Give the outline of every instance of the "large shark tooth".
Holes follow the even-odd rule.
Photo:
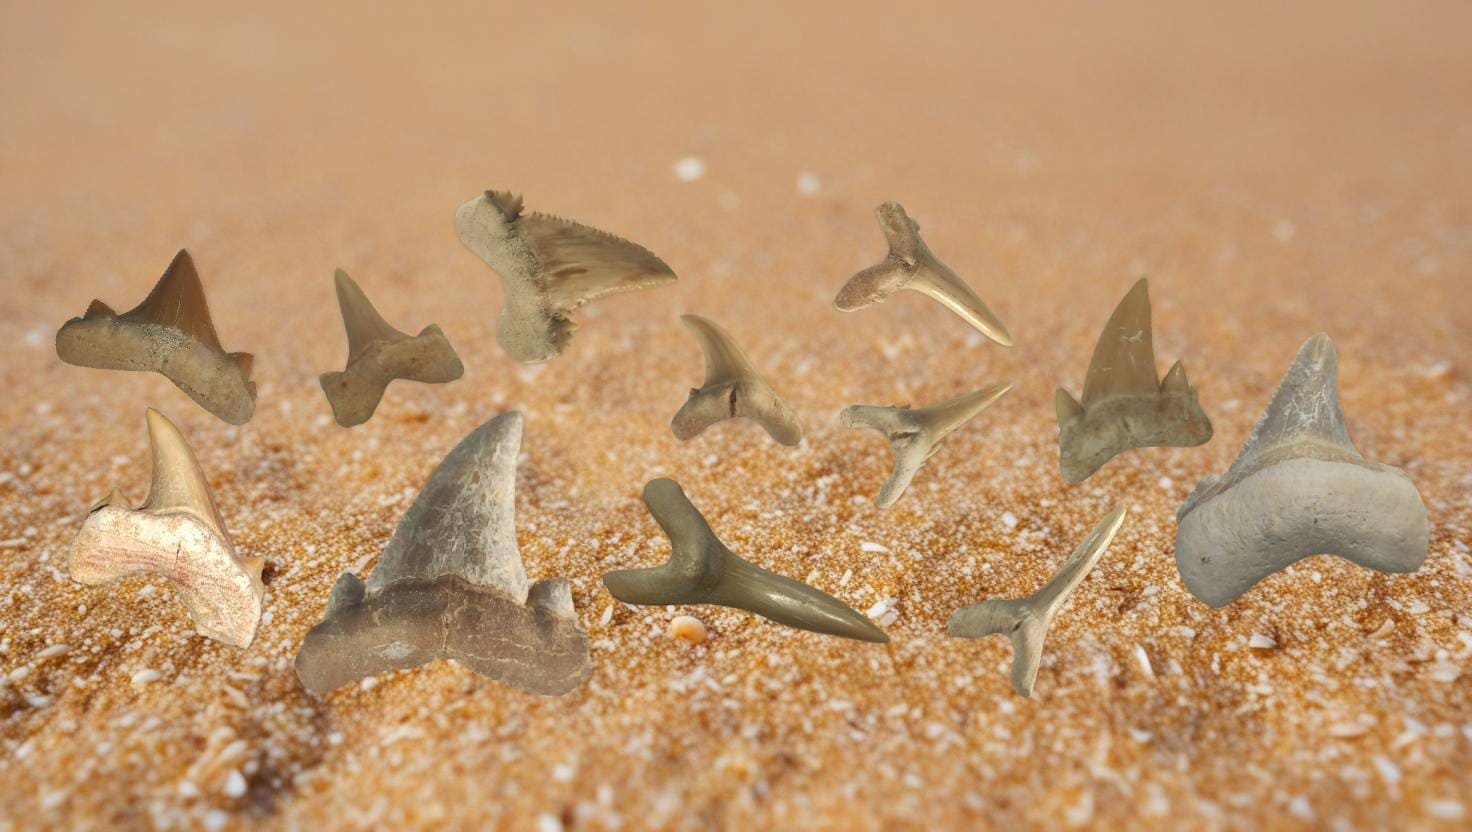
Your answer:
[[[1176,564],[1189,591],[1211,606],[1220,607],[1237,598],[1263,578],[1303,558],[1318,554],[1336,554],[1364,567],[1384,572],[1413,572],[1422,565],[1429,547],[1429,521],[1420,494],[1403,470],[1366,460],[1352,444],[1337,393],[1337,354],[1329,337],[1321,332],[1304,343],[1234,463],[1223,477],[1207,476],[1196,487],[1177,513]]]
[[[837,310],[848,312],[886,301],[891,294],[902,289],[918,291],[939,302],[988,337],[1005,346],[1012,346],[1013,340],[1007,329],[975,292],[931,252],[919,234],[919,225],[909,217],[899,202],[889,201],[876,208],[876,216],[890,249],[886,258],[878,264],[855,274],[838,292],[834,304]]]
[[[995,634],[1008,635],[1013,647],[1011,680],[1014,691],[1025,698],[1032,695],[1045,639],[1052,620],[1072,592],[1084,579],[1107,549],[1126,516],[1125,507],[1116,505],[1095,527],[1043,587],[1031,595],[1020,599],[992,599],[964,607],[953,613],[948,624],[948,635],[955,637],[976,639]]]
[[[321,373],[319,382],[332,407],[335,419],[343,428],[365,423],[374,413],[388,384],[396,378],[427,383],[447,383],[463,376],[463,364],[440,328],[434,324],[427,326],[415,337],[399,331],[383,319],[355,281],[339,268],[335,274],[336,291],[349,343],[349,353],[345,371]]]
[[[763,570],[731,552],[714,534],[703,515],[695,508],[675,481],[657,478],[646,485],[642,496],[650,512],[673,544],[669,561],[660,567],[609,572],[602,578],[606,587],[619,601],[639,605],[711,604],[749,611],[778,623],[810,631],[864,641],[885,643],[889,637],[869,620],[839,600],[804,583]]]
[[[225,353],[213,326],[200,278],[189,253],[181,249],[143,303],[120,316],[100,300],[94,300],[83,317],[70,319],[59,330],[55,339],[58,356],[66,363],[90,368],[156,372],[166,377],[203,408],[230,424],[242,425],[250,419],[255,409],[256,386],[250,379],[254,356],[247,353]]]
[[[176,587],[200,634],[241,648],[251,644],[263,609],[262,558],[238,556],[194,455],[179,430],[159,412],[149,409],[146,414],[152,453],[152,483],[146,501],[134,510],[116,489],[92,508],[68,555],[71,578],[87,585],[97,585],[139,572],[153,572],[168,578]]]
[[[460,242],[494,269],[502,280],[504,303],[497,327],[498,340],[509,355],[523,364],[549,360],[563,352],[575,328],[569,315],[584,303],[610,294],[657,287],[675,281],[677,277],[662,260],[643,247],[609,233],[554,216],[536,213],[524,214],[521,196],[502,191],[488,191],[458,208],[454,223]]]
[[[797,445],[802,439],[802,428],[794,412],[757,372],[745,354],[726,331],[709,319],[688,313],[680,318],[699,341],[705,359],[705,380],[700,388],[691,390],[688,399],[671,421],[673,435],[682,440],[690,440],[712,424],[730,418],[749,418],[759,423],[773,439],[784,445]]]
[[[294,662],[303,687],[317,695],[379,672],[411,668],[438,659],[453,659],[475,672],[531,692],[548,695],[567,693],[582,684],[590,673],[587,640],[576,616],[568,582],[560,577],[529,583],[519,552],[514,524],[515,475],[522,431],[522,414],[513,410],[488,421],[463,439],[440,464],[403,518],[366,583],[351,573],[343,573],[330,593],[323,620],[307,633]]]
[[[1084,480],[1117,454],[1133,448],[1198,446],[1212,438],[1212,427],[1186,377],[1183,364],[1177,360],[1161,383],[1156,371],[1147,280],[1140,279],[1115,309],[1099,338],[1085,378],[1082,405],[1061,387],[1055,395],[1059,429],[1060,465],[1064,479],[1071,484]]]
[[[948,435],[982,411],[1011,389],[1012,383],[999,383],[941,403],[918,409],[902,406],[851,405],[840,413],[841,422],[848,428],[872,428],[885,435],[891,442],[895,455],[893,471],[875,499],[879,508],[889,508],[899,499],[923,464],[937,451],[939,445]]]

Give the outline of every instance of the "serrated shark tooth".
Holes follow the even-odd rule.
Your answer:
[[[992,599],[958,609],[948,621],[948,636],[976,639],[995,634],[1008,635],[1013,648],[1011,680],[1014,691],[1020,696],[1031,697],[1039,668],[1046,635],[1053,619],[1074,589],[1081,583],[1105,552],[1125,518],[1126,512],[1124,506],[1116,506],[1094,528],[1043,587],[1033,594],[1021,599]]]
[[[1201,600],[1217,608],[1231,602],[1265,577],[1307,556],[1334,553],[1366,568],[1387,572],[1413,572],[1423,564],[1429,545],[1429,524],[1425,505],[1410,478],[1400,469],[1366,460],[1351,442],[1337,392],[1337,354],[1328,336],[1320,332],[1304,343],[1239,455],[1223,477],[1205,477],[1177,512],[1176,565],[1187,587]]]
[[[148,498],[135,511],[117,489],[93,506],[70,550],[68,566],[73,579],[90,586],[106,583],[134,573],[153,572],[172,581],[201,635],[242,648],[251,644],[261,615],[264,587],[260,578],[264,560],[258,557],[240,557],[211,496],[208,483],[184,437],[170,421],[157,411],[148,409],[147,418],[153,461],[152,482]]]
[[[102,369],[156,372],[166,377],[202,407],[230,424],[242,425],[250,419],[255,409],[256,385],[251,381],[252,355],[224,352],[212,322],[200,278],[188,251],[180,250],[144,302],[121,316],[99,300],[94,300],[82,318],[69,319],[56,334],[56,350],[61,360],[72,365]]]
[[[748,418],[760,424],[773,439],[784,445],[796,445],[802,440],[802,428],[795,413],[758,373],[745,354],[726,331],[710,319],[688,313],[680,318],[699,341],[705,360],[705,379],[700,389],[692,389],[686,402],[672,419],[671,426],[674,435],[681,440],[691,439],[716,422],[732,418]]]
[[[806,584],[763,570],[731,552],[716,536],[701,513],[692,504],[677,483],[666,478],[648,482],[642,495],[650,512],[673,544],[669,561],[660,567],[608,572],[602,580],[613,596],[626,603],[640,605],[711,604],[744,610],[785,625],[814,632],[870,642],[887,643],[888,637],[864,616],[837,599]]]

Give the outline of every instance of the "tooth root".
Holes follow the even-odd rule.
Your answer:
[[[1055,392],[1055,408],[1060,426],[1069,424],[1083,416],[1084,412],[1082,405],[1076,400],[1063,388],[1058,388]]]
[[[88,307],[83,316],[83,320],[88,320],[101,317],[111,318],[116,316],[116,312],[106,304],[100,300],[94,299]]]
[[[1142,278],[1131,289],[1113,312],[1098,340],[1085,378],[1082,403],[1085,409],[1102,400],[1119,395],[1156,395],[1161,387],[1155,365],[1150,305],[1147,280]]]
[[[677,438],[688,441],[710,425],[729,418],[749,418],[757,422],[778,442],[785,445],[794,445],[801,441],[802,429],[793,410],[757,372],[745,354],[726,331],[710,320],[696,315],[684,315],[681,319],[696,336],[705,358],[705,381],[700,389],[691,391],[689,398],[672,420],[671,428]]]
[[[146,411],[153,463],[151,489],[140,510],[160,513],[178,511],[187,512],[208,525],[224,540],[230,539],[211,494],[206,478],[185,438],[175,425],[158,411],[151,408]]]

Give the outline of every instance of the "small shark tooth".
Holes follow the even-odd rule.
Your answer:
[[[513,410],[488,421],[463,439],[443,460],[403,518],[366,583],[351,573],[342,574],[330,593],[323,621],[308,632],[294,661],[297,674],[307,691],[319,696],[348,683],[385,671],[415,667],[439,659],[452,659],[475,672],[531,692],[547,695],[565,694],[583,684],[590,672],[587,639],[575,615],[568,581],[557,577],[528,584],[515,533],[515,474],[522,433],[522,414]]]
[[[759,568],[731,552],[714,534],[703,515],[695,508],[675,481],[657,478],[646,485],[642,496],[650,512],[673,544],[669,561],[660,567],[609,572],[602,579],[612,595],[625,603],[639,605],[712,604],[744,610],[786,626],[862,641],[884,643],[889,638],[867,618],[835,598],[808,585]]]
[[[919,225],[909,217],[899,202],[889,201],[876,208],[876,216],[890,248],[888,256],[877,265],[856,273],[840,290],[833,304],[837,310],[848,312],[886,301],[891,294],[902,289],[918,291],[939,302],[989,338],[1004,346],[1012,346],[1013,340],[1007,329],[974,291],[930,251],[919,234]]]
[[[1031,697],[1039,668],[1044,641],[1053,618],[1072,592],[1084,579],[1107,549],[1126,516],[1124,506],[1116,506],[1095,527],[1043,587],[1031,595],[1020,599],[992,599],[958,609],[948,622],[948,636],[975,639],[995,634],[1008,635],[1013,648],[1011,680],[1014,691],[1020,696]]]
[[[153,572],[168,578],[176,587],[200,634],[237,647],[247,647],[253,640],[262,611],[262,557],[239,557],[211,496],[205,477],[181,432],[160,413],[149,408],[147,418],[153,461],[152,484],[145,502],[135,510],[117,489],[93,506],[68,555],[71,578],[90,587],[136,573]]]
[[[365,423],[374,413],[388,384],[395,379],[406,379],[430,384],[451,382],[463,376],[463,364],[440,328],[432,323],[415,336],[399,331],[382,318],[358,285],[341,268],[335,274],[336,291],[349,341],[349,354],[345,371],[321,373],[319,382],[332,407],[335,419],[343,428]]]
[[[583,303],[612,294],[656,287],[676,281],[676,276],[662,260],[639,245],[606,232],[554,216],[536,213],[524,214],[521,196],[501,191],[488,191],[458,208],[454,224],[461,243],[495,270],[502,280],[504,305],[497,327],[498,340],[509,355],[522,364],[546,361],[562,353],[576,328],[569,315]]]
[[[68,320],[56,334],[56,351],[65,363],[91,368],[156,372],[166,377],[203,408],[230,424],[240,425],[249,421],[255,409],[256,387],[250,379],[254,357],[247,353],[225,353],[212,322],[200,278],[188,251],[180,250],[147,298],[135,308],[119,316],[101,300],[93,300],[83,317]]]
[[[757,372],[744,353],[727,332],[710,319],[688,313],[680,318],[699,341],[705,359],[705,378],[701,387],[690,391],[689,397],[672,420],[671,425],[674,435],[681,440],[690,440],[712,424],[730,418],[748,418],[757,422],[781,445],[797,445],[802,439],[802,428],[794,412]]]
[[[1351,441],[1337,393],[1337,354],[1329,337],[1321,332],[1304,343],[1234,463],[1223,477],[1207,476],[1196,487],[1177,513],[1176,564],[1185,584],[1196,597],[1215,608],[1230,603],[1268,575],[1315,554],[1336,554],[1361,566],[1384,572],[1415,572],[1425,560],[1430,542],[1427,510],[1415,486],[1403,470],[1366,460]]]
[[[1210,421],[1201,408],[1180,361],[1175,362],[1162,383],[1156,373],[1147,280],[1139,280],[1113,312],[1098,341],[1086,375],[1081,405],[1060,387],[1055,396],[1059,425],[1060,465],[1064,479],[1071,484],[1086,479],[1117,454],[1133,448],[1197,446],[1208,441],[1214,433]]]
[[[891,442],[895,455],[894,470],[877,495],[876,502],[881,509],[895,505],[921,467],[938,449],[939,444],[952,432],[982,411],[1011,389],[1012,383],[999,383],[941,403],[918,409],[869,405],[851,405],[840,413],[841,422],[848,428],[872,428],[887,436]]]

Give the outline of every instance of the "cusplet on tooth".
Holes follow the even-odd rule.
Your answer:
[[[802,428],[794,411],[758,373],[745,354],[726,331],[710,319],[688,313],[680,318],[699,341],[705,360],[705,380],[700,388],[691,390],[688,399],[673,418],[671,424],[674,435],[681,440],[691,439],[716,422],[734,418],[748,418],[760,424],[773,439],[784,445],[796,445],[802,440]]]

